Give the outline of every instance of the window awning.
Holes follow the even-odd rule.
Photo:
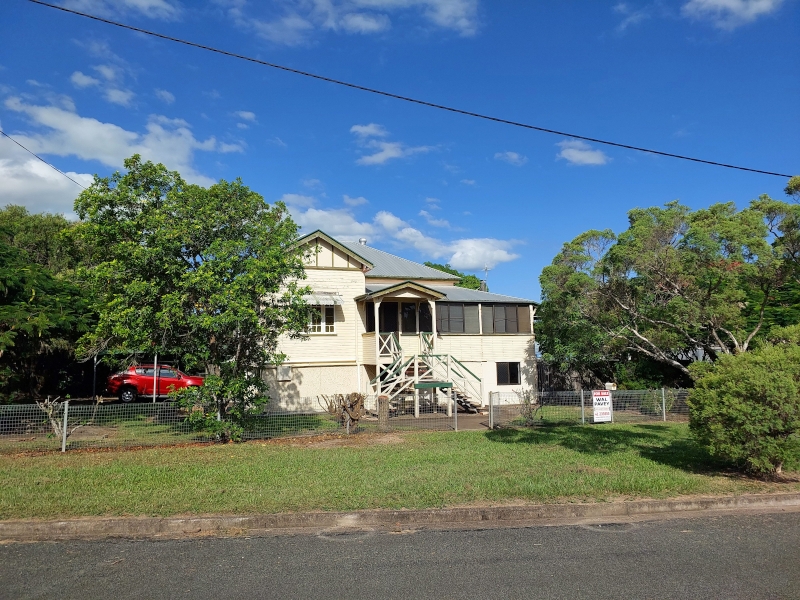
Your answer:
[[[325,293],[311,293],[303,296],[303,300],[310,305],[328,306],[333,305],[343,305],[343,299],[339,294]]]

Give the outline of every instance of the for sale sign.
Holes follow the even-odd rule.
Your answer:
[[[613,420],[612,398],[610,390],[592,390],[593,408],[593,419],[595,423],[602,422],[612,422]]]

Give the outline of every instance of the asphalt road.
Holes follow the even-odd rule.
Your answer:
[[[132,598],[324,598],[328,599],[393,598],[596,598],[721,598],[800,598],[800,512],[790,513],[703,517],[600,526],[537,527],[472,531],[421,531],[409,533],[331,532],[320,535],[162,541],[122,541],[9,544],[0,546],[0,598],[110,598],[117,600]]]

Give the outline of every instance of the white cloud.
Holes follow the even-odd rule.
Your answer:
[[[618,32],[623,32],[629,27],[637,24],[651,17],[650,9],[649,5],[643,8],[635,9],[626,3],[621,2],[614,6],[613,10],[619,14],[623,15],[623,19],[616,28]]]
[[[612,160],[601,151],[593,149],[588,143],[578,140],[566,140],[555,144],[562,149],[557,155],[557,159],[566,159],[570,164],[581,165],[603,165]]]
[[[294,207],[305,208],[315,206],[317,202],[316,198],[309,196],[290,193],[282,196],[280,200],[289,206]]]
[[[85,74],[80,71],[76,71],[71,75],[70,79],[73,84],[74,85],[79,88],[83,88],[100,85],[100,81],[97,79]]]
[[[114,81],[118,77],[120,73],[120,69],[113,65],[97,65],[92,67],[96,71],[108,81]]]
[[[237,111],[233,113],[233,114],[241,119],[245,121],[256,122],[256,116],[254,112],[248,111]]]
[[[375,222],[390,233],[396,233],[401,229],[408,226],[406,222],[387,211],[380,211],[375,215],[374,220]]]
[[[425,202],[430,210],[440,210],[441,208],[439,199],[431,197],[427,197],[426,199],[425,197]]]
[[[351,127],[350,132],[356,135],[358,144],[364,148],[372,150],[372,154],[367,154],[356,160],[356,164],[363,165],[382,165],[393,159],[406,157],[416,154],[429,152],[434,147],[426,146],[410,147],[400,142],[381,141],[373,138],[387,136],[388,132],[383,126],[373,123],[366,125],[355,125]]]
[[[289,146],[280,138],[276,136],[273,137],[267,140],[269,143],[285,148]]]
[[[361,138],[376,137],[386,137],[389,133],[382,125],[371,123],[366,125],[354,125],[350,128],[350,132]]]
[[[683,15],[689,18],[700,20],[710,20],[717,28],[725,30],[732,30],[738,27],[754,21],[760,17],[777,11],[783,3],[783,0],[690,0],[683,5],[681,10]]]
[[[427,146],[409,147],[399,142],[385,142],[372,140],[367,146],[377,150],[375,153],[363,156],[356,160],[356,164],[363,165],[381,165],[393,159],[407,157],[419,153],[428,153],[432,148]]]
[[[490,238],[457,239],[450,245],[450,249],[453,253],[448,262],[453,268],[468,270],[479,270],[485,267],[493,268],[498,264],[515,260],[520,256],[510,251],[515,242]]]
[[[519,255],[512,253],[513,241],[490,238],[462,238],[447,242],[424,234],[390,212],[382,211],[377,213],[373,221],[377,228],[382,230],[401,246],[408,246],[433,259],[444,259],[455,268],[470,270],[476,270],[488,265],[490,269],[502,262],[514,261]]]
[[[0,195],[4,204],[16,204],[24,206],[32,212],[64,213],[68,218],[76,218],[73,209],[74,200],[82,190],[80,187],[47,165],[17,148],[6,144],[0,144]],[[91,174],[69,171],[65,173],[71,178],[87,188],[94,179]]]
[[[471,179],[462,179],[460,182],[463,184],[467,185],[472,186],[476,185],[476,181]]]
[[[324,209],[309,208],[304,211],[289,207],[294,219],[305,233],[320,229],[333,236],[340,237],[345,240],[350,239],[354,240],[360,237],[372,235],[376,230],[371,223],[357,221],[348,209]]]
[[[381,14],[377,15],[365,13],[350,13],[342,16],[340,23],[343,30],[349,33],[357,33],[368,34],[380,32],[390,28],[391,24],[388,16]]]
[[[144,16],[157,19],[170,20],[178,18],[181,12],[177,4],[166,0],[65,0],[60,3],[67,8],[102,16],[112,16],[136,12]]]
[[[166,90],[160,89],[155,89],[155,94],[157,98],[158,98],[167,104],[172,104],[175,100],[175,96],[170,92]]]
[[[311,207],[304,210],[297,206],[289,206],[294,219],[306,234],[318,228],[331,235],[347,240],[354,240],[360,237],[377,236],[391,241],[399,247],[412,248],[427,258],[438,260],[443,259],[457,269],[478,270],[486,266],[492,268],[500,263],[514,260],[520,257],[511,251],[516,242],[491,238],[464,238],[447,241],[428,236],[391,212],[381,211],[374,216],[372,222],[359,222],[348,209],[322,209]]]
[[[357,197],[351,197],[347,195],[343,195],[343,202],[347,205],[353,207],[363,205],[368,203],[368,201],[365,197],[361,196]]]
[[[204,185],[211,185],[215,181],[196,171],[193,165],[194,152],[199,151],[233,152],[241,150],[241,146],[234,144],[220,144],[213,136],[201,141],[195,138],[187,121],[156,115],[150,115],[143,133],[127,130],[114,124],[103,122],[93,118],[80,116],[77,112],[54,105],[45,106],[29,104],[17,97],[11,97],[5,100],[5,108],[26,116],[37,129],[38,133],[16,134],[16,138],[33,152],[60,156],[74,156],[83,160],[96,160],[110,168],[120,168],[125,158],[137,153],[145,159],[165,164],[168,168],[179,171],[188,181]]]
[[[306,42],[308,33],[314,29],[314,25],[307,20],[295,14],[290,14],[274,21],[246,20],[237,20],[237,24],[254,28],[258,35],[272,42],[288,46],[297,46]]]
[[[494,155],[495,160],[501,160],[515,166],[521,166],[525,164],[528,160],[525,156],[515,152],[509,151],[504,152],[499,152]]]
[[[390,13],[411,12],[419,14],[428,24],[439,28],[453,30],[463,36],[473,36],[478,30],[477,8],[479,0],[287,0],[282,3],[283,15],[259,19],[245,12],[246,3],[240,0],[216,0],[216,3],[225,7],[230,18],[242,29],[254,31],[262,37],[274,43],[292,46],[308,43],[317,32],[328,31],[352,34],[374,34],[388,30],[391,26]]]
[[[451,228],[451,224],[447,220],[443,219],[437,219],[427,211],[421,210],[418,214],[426,219],[427,223],[432,226],[436,227],[445,228]]]
[[[239,122],[241,123],[237,123],[237,128],[244,130],[250,129],[249,128],[249,126],[247,124],[243,123]]]
[[[321,189],[324,187],[322,182],[318,179],[314,178],[306,179],[302,180],[302,186],[312,189]]]
[[[104,95],[107,101],[126,107],[130,106],[131,101],[134,96],[133,92],[129,90],[125,90],[110,88],[105,90]]]

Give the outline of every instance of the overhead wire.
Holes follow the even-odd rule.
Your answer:
[[[567,137],[579,140],[656,155],[737,170],[787,178],[791,175],[708,160],[605,140],[533,125],[435,103],[356,84],[266,61],[202,44],[147,30],[79,11],[37,0],[27,0],[32,3],[90,19],[132,31],[249,62],[370,93],[458,114],[536,131]]]
[[[30,154],[68,179],[86,191],[87,188],[53,165],[38,155],[10,136],[4,131],[0,129],[0,133],[5,137]]]

